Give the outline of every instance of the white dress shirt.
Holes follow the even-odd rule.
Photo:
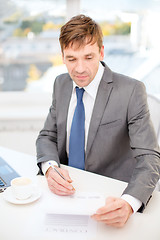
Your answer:
[[[103,65],[100,62],[99,67],[97,73],[95,77],[91,83],[87,86],[83,88],[85,89],[83,96],[83,100],[85,112],[85,151],[86,149],[88,136],[88,132],[93,109],[97,93],[99,85],[100,82],[103,75],[104,69]],[[68,155],[69,153],[69,139],[71,126],[74,113],[77,102],[76,91],[75,87],[77,86],[75,82],[73,80],[73,89],[71,98],[69,106],[67,121],[67,134],[66,149]],[[137,211],[140,207],[143,204],[139,200],[127,194],[123,194],[121,198],[127,201],[132,207],[134,212],[138,212]],[[45,174],[48,168],[50,167],[49,162],[51,162],[55,165],[57,165],[57,164],[54,160],[50,160],[50,161],[43,163],[42,164],[42,170],[44,174]]]

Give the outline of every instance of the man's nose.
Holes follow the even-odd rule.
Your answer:
[[[85,70],[85,65],[83,61],[78,61],[76,65],[76,66],[75,70],[79,73],[83,73]]]

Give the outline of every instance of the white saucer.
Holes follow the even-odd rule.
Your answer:
[[[41,194],[41,193],[40,189],[36,188],[35,189],[34,194],[33,192],[32,196],[27,199],[23,200],[16,199],[13,194],[12,191],[11,187],[8,187],[3,193],[3,198],[7,201],[14,204],[26,204],[31,203],[35,201],[40,198]]]

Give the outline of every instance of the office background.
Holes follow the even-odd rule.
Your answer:
[[[112,70],[119,72],[138,79],[144,82],[149,96],[149,104],[151,111],[151,116],[154,123],[158,139],[160,135],[160,115],[159,111],[160,101],[160,45],[159,47],[160,37],[159,23],[160,21],[160,0],[127,0],[115,0],[111,1],[107,0],[92,0],[92,5],[90,0],[31,0],[0,0],[0,105],[0,145],[6,147],[26,153],[35,155],[35,141],[39,131],[42,127],[51,102],[53,84],[56,76],[61,73],[66,71],[65,67],[62,63],[58,39],[60,27],[71,17],[76,14],[83,13],[90,16],[94,19],[101,25],[104,35],[105,57],[105,61]]]

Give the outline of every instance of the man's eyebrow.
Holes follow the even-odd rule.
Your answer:
[[[65,57],[66,59],[73,58],[77,58],[75,56],[71,55],[66,55]],[[96,55],[95,54],[91,52],[92,53],[85,54],[85,57],[92,56]]]
[[[72,55],[67,55],[66,58],[76,58]]]
[[[95,54],[91,52],[92,53],[89,53],[85,55],[86,57],[89,56],[94,56]]]

